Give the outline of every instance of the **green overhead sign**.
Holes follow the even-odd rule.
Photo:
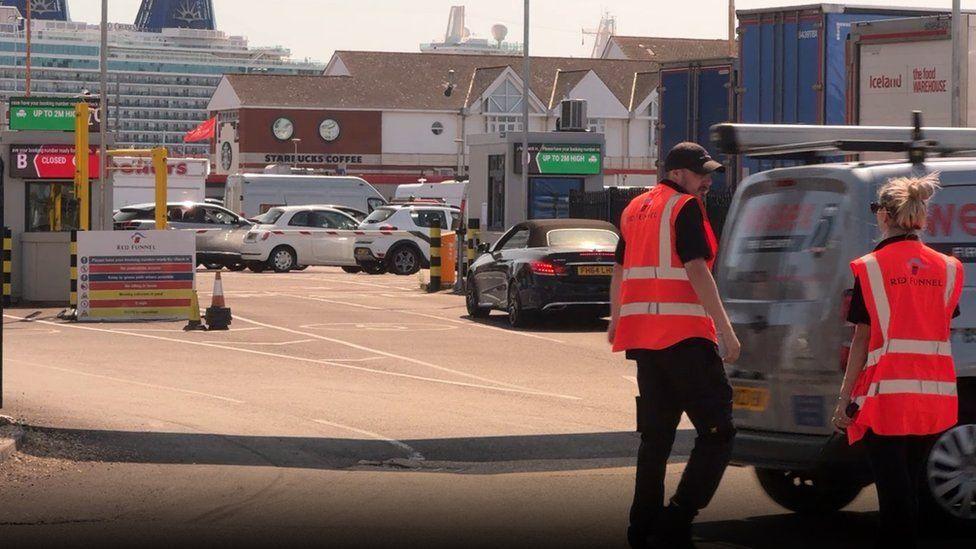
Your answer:
[[[530,174],[579,175],[594,175],[602,173],[602,147],[598,144],[529,144],[529,168]],[[521,144],[515,143],[515,173],[521,173],[521,160],[522,148]]]
[[[22,98],[11,98],[9,104],[9,126],[11,130],[70,131],[75,131],[75,104],[83,100],[77,99],[53,98]],[[98,98],[85,98],[91,109],[89,124],[90,131],[98,131]]]

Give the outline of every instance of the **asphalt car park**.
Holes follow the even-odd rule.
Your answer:
[[[386,544],[455,545],[459,532],[504,546],[623,546],[637,444],[633,420],[634,369],[624,358],[608,353],[603,323],[562,319],[515,331],[498,313],[482,320],[467,317],[463,295],[420,293],[415,277],[349,275],[336,268],[313,267],[284,274],[224,273],[222,286],[235,318],[229,332],[182,332],[184,322],[140,324],[64,324],[51,309],[8,309],[4,321],[5,412],[28,421],[29,433],[18,459],[0,466],[0,536],[19,546],[41,545],[67,535],[81,544],[107,543],[124,535],[137,541],[275,543],[320,541],[355,546]],[[872,539],[877,502],[869,488],[840,514],[806,518],[784,511],[762,494],[750,468],[731,468],[714,502],[701,516],[695,532],[701,547],[861,547]],[[695,435],[687,420],[681,426],[668,476],[669,489],[674,487]],[[209,304],[213,275],[197,272],[203,307]],[[958,538],[930,540],[929,547],[959,547]]]

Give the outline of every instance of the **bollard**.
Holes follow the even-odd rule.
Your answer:
[[[468,271],[476,258],[480,225],[480,219],[470,219],[468,228],[467,251],[467,269]]]
[[[69,309],[77,311],[78,307],[78,265],[77,230],[72,230],[70,234],[70,245],[69,249],[70,257],[70,286]]]
[[[2,296],[4,306],[9,306],[11,302],[12,288],[12,234],[9,228],[3,227],[3,249],[2,256],[3,278],[3,285]]]
[[[195,289],[191,291],[191,300],[188,318],[188,324],[184,327],[184,331],[204,330],[208,329],[203,324],[201,320],[198,297]]]
[[[441,290],[441,227],[432,227],[430,231],[430,280],[428,288],[428,292],[432,293]]]

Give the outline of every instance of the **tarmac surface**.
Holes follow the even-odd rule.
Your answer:
[[[395,546],[624,547],[638,438],[634,431],[635,370],[630,362],[609,352],[602,323],[550,321],[528,330],[510,330],[499,312],[483,322],[466,318],[463,298],[446,293],[428,295],[419,291],[416,277],[349,275],[336,269],[314,268],[287,274],[224,273],[224,289],[235,320],[228,332],[182,332],[183,323],[66,324],[50,309],[5,309],[3,330],[4,414],[16,417],[28,430],[20,451],[0,465],[0,537],[4,547],[140,545],[197,546],[328,545],[358,547]],[[868,488],[845,511],[824,517],[800,517],[777,506],[763,494],[750,468],[730,468],[712,505],[700,515],[694,531],[699,547],[863,547],[872,542],[877,515],[874,488]],[[689,422],[683,421],[667,476],[673,491],[695,434]],[[976,538],[928,540],[926,547],[969,547]],[[209,303],[213,274],[198,272],[202,303]]]

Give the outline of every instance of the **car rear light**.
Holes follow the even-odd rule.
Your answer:
[[[558,264],[548,261],[536,261],[530,263],[530,267],[533,273],[537,275],[548,276],[558,276],[568,274],[565,265]]]

